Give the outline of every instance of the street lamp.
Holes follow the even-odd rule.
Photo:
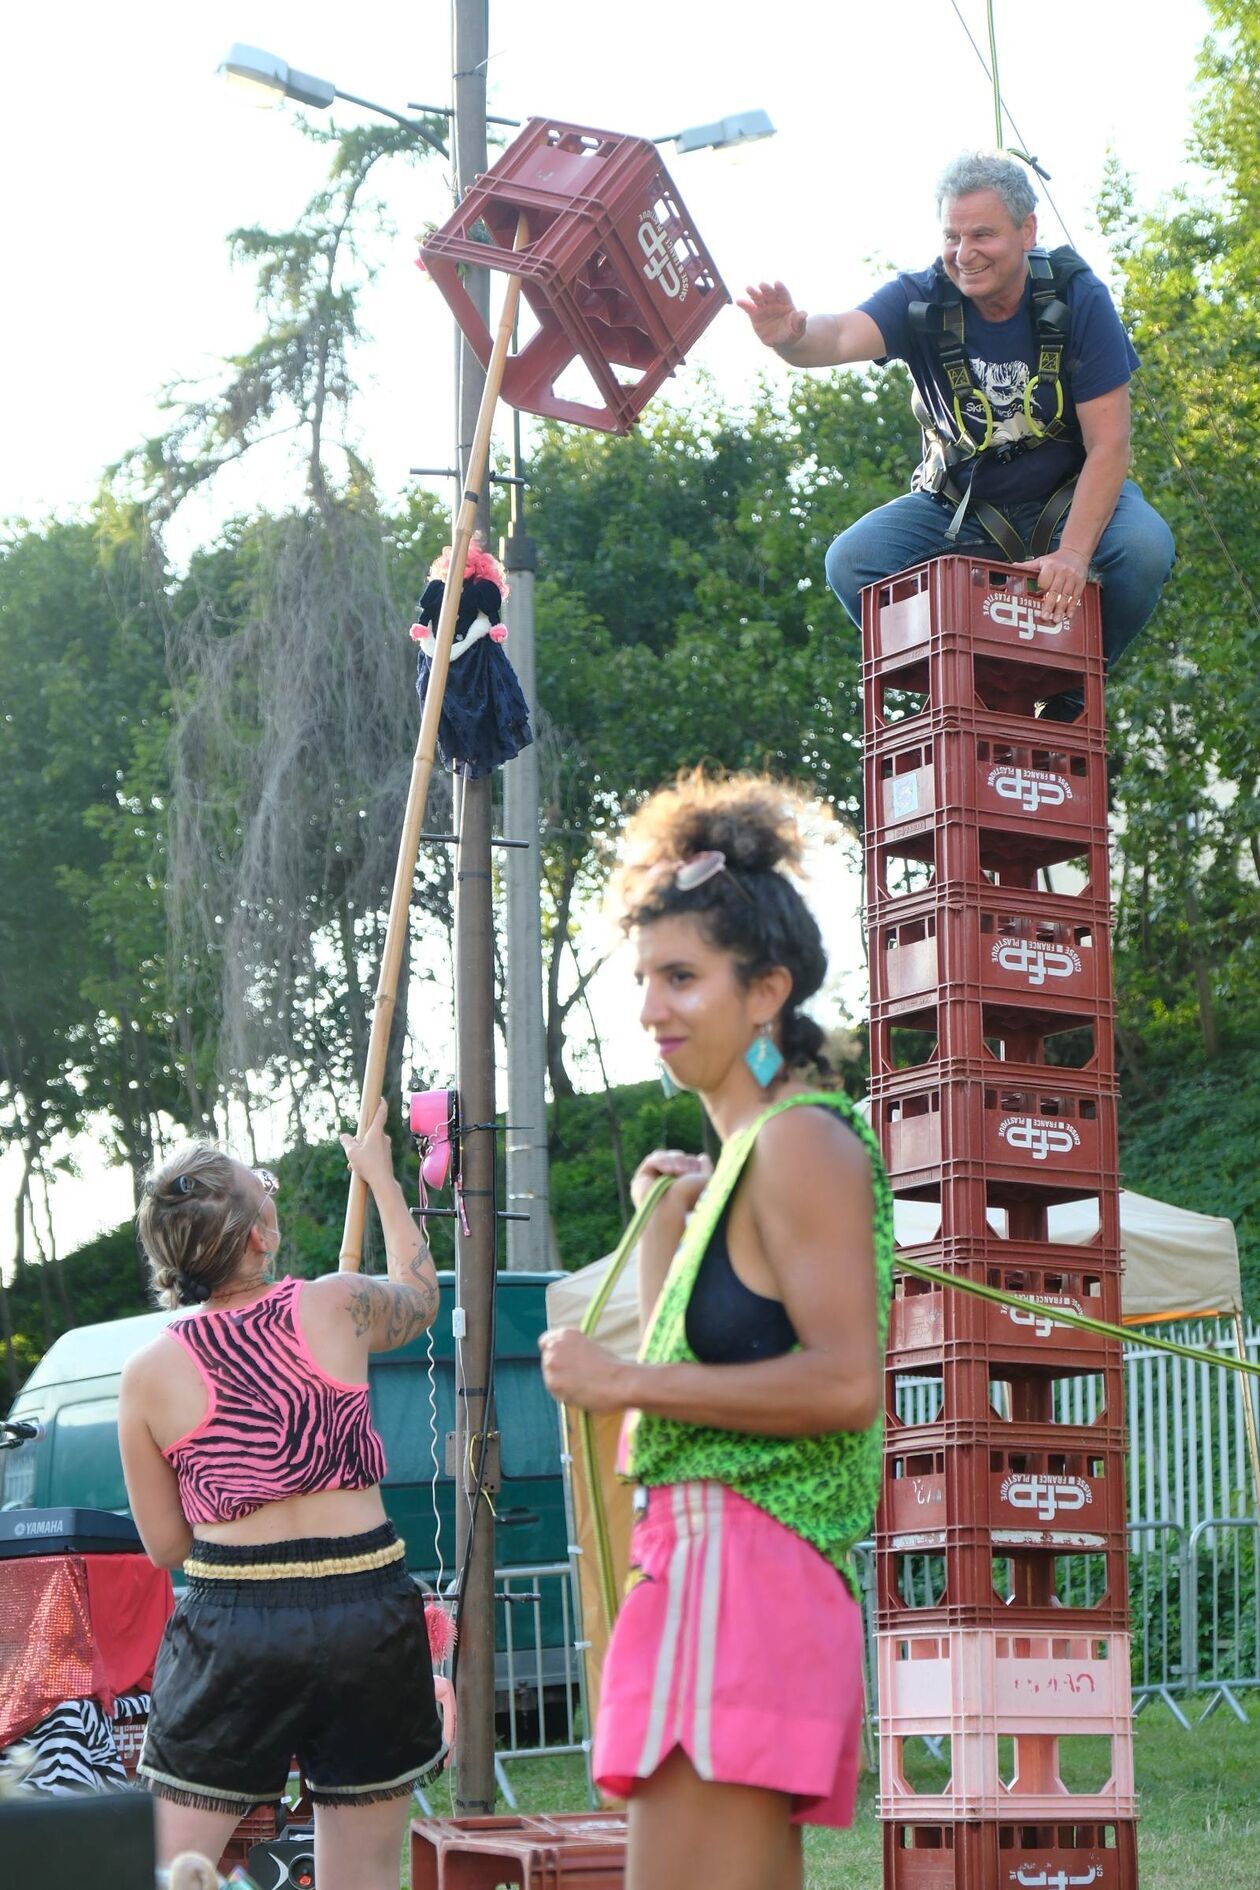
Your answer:
[[[711,124],[687,128],[675,134],[666,134],[651,141],[658,144],[672,142],[680,155],[704,148],[719,150],[764,139],[775,135],[775,127],[765,111],[759,109],[725,117]]]
[[[272,94],[273,98],[255,102],[277,102],[284,98],[315,109],[326,109],[339,99],[388,118],[409,130],[445,158],[449,155],[446,148],[420,123],[377,103],[344,92],[330,81],[298,71],[274,54],[240,43],[234,43],[217,69],[229,82],[252,93]]]

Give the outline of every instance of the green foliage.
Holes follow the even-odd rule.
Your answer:
[[[609,1122],[609,1109],[615,1112],[624,1181],[627,1185],[638,1163],[654,1148],[669,1146],[697,1152],[703,1147],[700,1109],[696,1098],[685,1093],[666,1100],[657,1084],[647,1083],[561,1099],[552,1113],[550,1185],[553,1222],[561,1265],[573,1272],[610,1252],[616,1245],[628,1217],[620,1205],[617,1164]]]
[[[698,764],[765,771],[809,781],[846,821],[856,823],[860,798],[860,666],[857,634],[823,582],[823,552],[834,533],[904,487],[918,447],[901,377],[872,374],[799,378],[784,409],[764,384],[746,413],[724,409],[709,395],[690,410],[654,411],[628,440],[557,428],[546,430],[531,469],[531,526],[539,538],[538,668],[550,954],[548,1064],[555,1094],[573,1093],[561,1057],[563,1022],[577,995],[561,996],[561,961],[576,929],[576,907],[604,883],[626,806],[681,770]]]
[[[129,1222],[98,1237],[58,1262],[66,1278],[67,1292],[75,1309],[75,1325],[102,1323],[152,1310],[147,1288],[147,1269],[139,1254],[133,1224]],[[18,1383],[22,1382],[47,1350],[48,1340],[41,1336],[41,1289],[37,1268],[28,1268],[6,1290],[14,1329],[13,1358]],[[9,1363],[7,1344],[0,1338],[0,1384],[6,1381]],[[8,1406],[4,1393],[0,1391],[0,1405]]]
[[[1255,1154],[1260,1142],[1260,1099],[1253,1037],[1247,1031],[1210,1063],[1204,1059],[1192,1016],[1160,1018],[1146,1037],[1142,1062],[1125,1087],[1120,1120],[1121,1181],[1127,1187],[1183,1207],[1232,1219],[1237,1230],[1245,1307],[1252,1317],[1260,1315],[1260,1173]]]
[[[116,1154],[141,1165],[149,1156],[158,1109],[179,1107],[180,1080],[172,1053],[174,1026],[165,983],[164,848],[166,685],[159,590],[165,578],[139,513],[102,497],[89,520],[17,533],[0,547],[0,666],[6,678],[6,713],[0,724],[0,879],[6,894],[0,921],[0,981],[6,996],[0,1019],[0,1133],[22,1143],[29,1163],[38,1163],[55,1132],[75,1122],[85,1108],[106,1107],[117,1128]]]
[[[1184,190],[1155,217],[1136,219],[1127,181],[1113,170],[1103,199],[1103,222],[1118,251],[1124,313],[1144,365],[1135,387],[1135,471],[1146,492],[1168,520],[1178,542],[1178,568],[1152,625],[1125,660],[1110,696],[1113,725],[1125,760],[1118,791],[1124,820],[1116,940],[1121,1031],[1160,1041],[1172,1020],[1192,1020],[1211,1061],[1228,1039],[1255,1042],[1260,1034],[1257,922],[1260,911],[1260,548],[1254,496],[1254,442],[1260,415],[1260,134],[1255,100],[1260,69],[1260,36],[1255,9],[1243,0],[1213,0],[1209,10],[1217,32],[1201,60],[1202,91],[1194,153],[1213,175],[1211,194],[1199,200]]]

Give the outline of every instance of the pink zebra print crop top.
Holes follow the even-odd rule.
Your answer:
[[[181,1509],[189,1525],[238,1520],[267,1504],[297,1495],[367,1488],[380,1481],[386,1469],[383,1445],[370,1419],[368,1385],[351,1385],[328,1376],[311,1355],[297,1321],[297,1301],[302,1281],[285,1277],[258,1300],[237,1311],[226,1309],[176,1320],[166,1330],[188,1352],[206,1384],[210,1405],[198,1425],[162,1452],[176,1472]]]

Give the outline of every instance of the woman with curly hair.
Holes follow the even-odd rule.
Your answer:
[[[791,1890],[802,1883],[801,1825],[849,1825],[853,1815],[862,1710],[862,1629],[851,1550],[872,1522],[881,1477],[882,1359],[891,1287],[891,1198],[873,1134],[841,1093],[820,1087],[822,1030],[800,1010],[826,975],[821,934],[798,889],[804,797],[767,778],[706,779],[698,773],[653,796],[627,826],[627,860],[615,885],[622,925],[634,947],[643,1023],[670,1082],[698,1093],[723,1146],[717,1164],[665,1149],[647,1156],[634,1177],[639,1202],[662,1175],[673,1178],[641,1237],[639,1273],[643,1337],[638,1361],[626,1363],[574,1329],[550,1330],[541,1341],[546,1382],[557,1399],[594,1412],[629,1408],[626,1469],[638,1484],[630,1579],[604,1668],[593,1763],[598,1783],[629,1802],[628,1890]]]
[[[387,1279],[340,1271],[309,1281],[272,1278],[280,1240],[275,1179],[200,1141],[176,1150],[146,1181],[137,1225],[159,1303],[185,1311],[123,1368],[119,1411],[120,1442],[130,1505],[146,1549],[157,1566],[183,1566],[188,1585],[161,1643],[139,1773],[157,1800],[159,1862],[190,1851],[218,1858],[247,1810],[280,1799],[296,1754],[315,1808],[315,1857],[319,1890],[395,1890],[413,1784],[440,1766],[443,1752],[422,1596],[406,1572],[403,1544],[386,1518],[379,1487],[386,1460],[368,1409],[367,1355],[402,1345],[432,1324],[439,1300],[434,1267],[394,1176],[383,1105],[363,1140],[342,1136],[349,1163],[372,1188],[386,1241]]]

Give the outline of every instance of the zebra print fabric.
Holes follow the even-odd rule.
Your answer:
[[[0,1753],[0,1780],[11,1777],[24,1794],[61,1795],[84,1792],[113,1792],[126,1789],[133,1783],[119,1746],[134,1724],[142,1727],[151,1706],[149,1693],[119,1696],[111,1718],[93,1697],[64,1701],[24,1736],[20,1744]]]
[[[182,1511],[190,1524],[238,1520],[268,1503],[299,1494],[370,1487],[381,1480],[386,1468],[383,1446],[370,1420],[368,1386],[345,1384],[326,1375],[308,1350],[296,1319],[301,1280],[285,1278],[259,1300],[239,1310],[204,1312],[173,1322],[166,1330],[188,1351],[206,1383],[211,1402],[202,1422],[163,1452],[176,1471]]]

